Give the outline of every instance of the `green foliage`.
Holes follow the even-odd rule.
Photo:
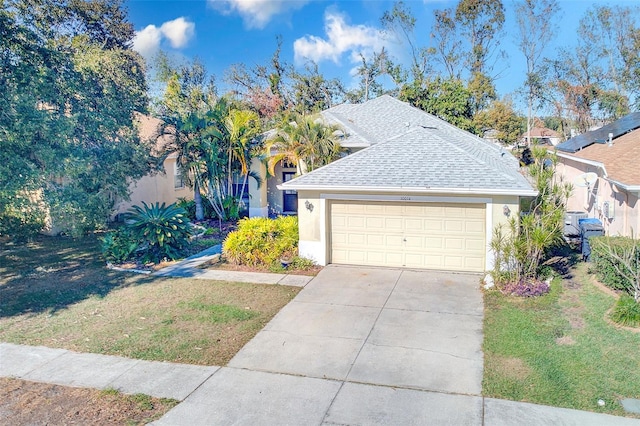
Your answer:
[[[121,1],[110,2],[103,0],[58,2],[51,0],[36,2],[6,0],[0,12],[0,131],[2,138],[0,157],[0,218],[4,228],[11,226],[10,235],[30,234],[44,217],[51,216],[55,226],[74,236],[105,223],[115,199],[127,197],[129,180],[141,177],[150,170],[149,144],[139,140],[134,113],[145,111],[147,101],[143,59],[128,47],[134,35],[133,27],[126,20]]]
[[[126,227],[121,228],[108,232],[105,236],[101,238],[101,251],[104,258],[108,261],[116,263],[122,263],[132,258],[138,246],[138,242],[132,235],[130,230]]]
[[[197,220],[203,220],[204,214],[200,209],[202,202],[201,192],[217,216],[223,220],[238,218],[238,201],[247,190],[249,177],[256,177],[250,171],[251,160],[258,150],[254,146],[255,137],[261,132],[259,116],[250,109],[236,108],[232,101],[217,96],[213,78],[207,78],[207,71],[198,60],[179,66],[172,64],[166,56],[160,55],[158,64],[160,80],[166,84],[166,89],[161,99],[157,100],[159,116],[163,122],[162,134],[171,135],[173,142],[166,151],[178,153],[177,162],[183,172],[183,177],[194,190],[195,216]],[[241,183],[241,189],[237,195],[234,191],[234,183]]]
[[[297,254],[298,236],[298,222],[296,216],[283,216],[276,219],[260,218],[241,219],[238,223],[238,229],[228,235],[223,244],[223,253],[230,262],[243,265],[256,266],[269,266],[284,257],[292,257]]]
[[[180,250],[184,248],[193,232],[191,224],[184,210],[173,204],[167,206],[156,203],[148,206],[144,201],[142,206],[133,206],[125,216],[128,228],[144,250],[143,255],[143,261],[160,262],[163,258],[174,259],[180,257]]]
[[[312,268],[316,264],[310,259],[298,256],[294,256],[289,266],[292,269],[300,270],[304,270]]]
[[[615,322],[621,325],[633,327],[637,327],[640,326],[640,304],[634,298],[627,294],[623,294],[616,303],[611,314],[611,319]]]
[[[632,238],[624,237],[615,237],[603,236],[590,238],[592,254],[593,269],[597,275],[598,279],[611,288],[618,290],[622,290],[633,296],[636,300],[640,300],[640,241]]]
[[[189,200],[184,198],[180,198],[176,203],[176,206],[185,210],[188,218],[193,221],[196,220],[196,204],[194,200]],[[203,203],[204,214],[203,215],[204,218],[215,218],[216,216],[215,212],[209,203]]]
[[[489,108],[481,111],[475,115],[474,119],[475,125],[478,130],[482,130],[493,129],[497,130],[497,139],[504,144],[515,144],[526,129],[526,125],[525,118],[519,115],[515,112],[511,101],[509,99],[502,101],[494,101]]]
[[[45,211],[37,205],[23,193],[7,194],[2,194],[3,190],[0,188],[0,236],[8,236],[15,241],[23,241],[29,239],[39,232],[45,225]]]
[[[571,185],[555,181],[554,176],[556,160],[555,156],[549,154],[544,148],[535,147],[532,151],[534,163],[529,166],[528,172],[533,181],[538,194],[530,206],[530,211],[521,217],[512,217],[505,231],[501,225],[494,229],[491,245],[495,260],[493,274],[494,281],[500,287],[510,283],[535,282],[541,272],[540,267],[541,262],[548,253],[550,249],[563,243],[564,214],[566,201],[571,191]]]
[[[339,127],[325,123],[320,117],[295,114],[293,117],[285,117],[278,127],[275,135],[267,141],[264,151],[268,158],[268,169],[270,174],[274,176],[276,164],[286,161],[296,165],[298,174],[303,174],[330,163],[340,158],[345,151],[340,145],[335,134]],[[272,151],[277,152],[271,156]]]
[[[401,90],[399,98],[424,111],[434,115],[452,124],[465,130],[474,131],[473,114],[473,97],[472,93],[461,80],[452,78],[446,79],[439,77],[433,79],[424,81],[415,81],[409,85],[405,85]]]

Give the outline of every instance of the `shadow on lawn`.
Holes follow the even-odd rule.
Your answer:
[[[581,259],[580,253],[574,248],[565,243],[564,245],[554,248],[552,252],[550,253],[549,258],[545,263],[545,265],[549,266],[558,274],[565,279],[570,280],[573,278],[573,268]]]
[[[8,317],[25,314],[36,314],[46,312],[53,313],[93,296],[103,297],[115,289],[152,282],[153,278],[146,276],[132,275],[107,269],[99,251],[99,240],[94,236],[78,239],[39,236],[33,242],[17,244],[0,243],[0,317]]]

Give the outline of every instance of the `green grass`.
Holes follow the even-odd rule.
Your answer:
[[[549,294],[535,299],[525,299],[505,296],[496,291],[485,294],[484,350],[485,356],[485,370],[482,393],[486,396],[621,415],[626,415],[619,402],[620,398],[640,398],[640,371],[638,367],[640,334],[616,328],[604,317],[614,303],[614,298],[598,289],[587,275],[585,265],[579,265],[573,281],[556,279]],[[607,404],[602,408],[596,404],[602,398]]]
[[[77,351],[109,354],[149,360],[160,360],[207,365],[223,365],[287,303],[297,294],[299,288],[189,279],[162,278],[108,270],[99,255],[99,242],[93,237],[79,239],[38,237],[34,242],[24,245],[3,245],[0,250],[0,341],[22,344],[58,347]]]

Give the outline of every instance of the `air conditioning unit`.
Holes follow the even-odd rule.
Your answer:
[[[606,201],[602,203],[602,215],[607,219],[613,219],[614,217],[614,203],[607,201]]]

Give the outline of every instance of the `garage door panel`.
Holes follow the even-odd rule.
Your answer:
[[[474,239],[468,239],[466,240],[465,249],[466,251],[470,251],[479,252],[484,251],[486,247],[486,243],[484,240]]]
[[[367,236],[365,234],[361,233],[351,233],[349,234],[348,235],[347,244],[351,246],[366,246],[366,240]]]
[[[455,250],[462,251],[465,247],[465,239],[461,237],[459,238],[451,238],[449,237],[444,239],[444,249],[447,250]]]
[[[444,265],[446,269],[455,269],[457,270],[464,269],[465,265],[464,260],[462,256],[453,256],[449,255],[444,257]]]
[[[372,216],[366,218],[366,225],[368,229],[374,228],[378,229],[383,227],[384,225],[384,218],[380,216]]]
[[[419,217],[415,217],[417,218],[408,218],[404,220],[404,229],[409,230],[409,231],[413,229],[423,229],[425,222],[425,220]]]
[[[381,246],[385,245],[385,236],[381,234],[368,234],[367,237],[367,245],[375,247],[376,246]]]
[[[398,217],[388,217],[384,218],[384,227],[386,231],[395,231],[402,232],[404,229],[403,222],[402,218]]]
[[[465,225],[466,224],[459,219],[457,220],[446,220],[444,226],[444,230],[448,233],[460,233],[464,232]]]
[[[465,233],[469,234],[471,233],[482,234],[484,237],[484,230],[485,226],[484,222],[467,220],[465,223]]]
[[[333,202],[330,207],[331,215],[331,262],[367,265],[398,266],[469,271],[484,271],[486,245],[485,236],[485,205],[462,204],[355,202]]]
[[[443,248],[443,238],[441,237],[425,237],[424,239],[425,243],[424,247],[427,249],[432,249],[439,250]]]

